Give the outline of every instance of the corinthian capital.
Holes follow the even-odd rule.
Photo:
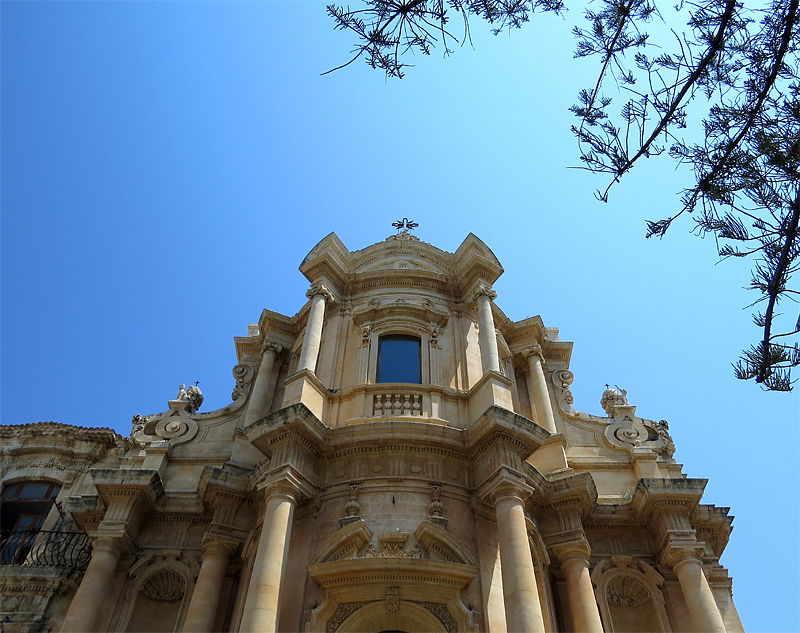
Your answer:
[[[483,296],[487,296],[491,300],[496,299],[497,293],[492,289],[490,285],[484,283],[480,283],[477,288],[473,294],[473,300],[477,300],[478,297]]]
[[[333,296],[329,289],[326,287],[322,281],[318,281],[313,283],[310,289],[306,292],[306,296],[310,299],[318,295],[322,296],[327,302],[333,300]]]

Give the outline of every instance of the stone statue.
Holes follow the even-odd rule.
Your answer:
[[[179,390],[178,394],[175,400],[189,403],[189,408],[191,413],[195,412],[199,409],[203,402],[204,398],[201,391],[198,386],[192,385],[186,388],[185,384],[181,384]]]
[[[204,398],[201,391],[197,385],[190,385],[185,392],[185,398],[188,402],[192,413],[196,412],[199,409],[203,402]]]
[[[131,437],[135,434],[143,431],[146,424],[148,420],[148,416],[144,416],[137,414],[132,417],[132,424]]]
[[[627,392],[618,386],[615,389],[609,388],[604,391],[600,403],[606,414],[610,417],[614,417],[614,412],[617,406],[621,406],[628,405]]]

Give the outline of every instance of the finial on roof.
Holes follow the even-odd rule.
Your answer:
[[[398,233],[402,231],[408,231],[413,230],[419,226],[419,224],[408,219],[404,217],[404,218],[391,224],[398,230]]]

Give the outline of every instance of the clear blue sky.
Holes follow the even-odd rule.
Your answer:
[[[107,426],[127,435],[132,414],[163,411],[180,383],[201,382],[207,411],[229,404],[235,358],[233,340],[267,308],[291,315],[303,306],[307,283],[296,268],[316,242],[332,230],[354,251],[392,234],[391,222],[405,216],[420,222],[419,237],[451,252],[472,231],[492,248],[507,271],[496,286],[499,306],[515,321],[537,314],[574,344],[575,407],[598,415],[605,382],[621,385],[641,416],[669,421],[685,474],[709,479],[705,502],[732,507],[735,530],[722,562],[734,576],[734,596],[747,631],[798,631],[798,407],[796,394],[771,394],[733,378],[730,363],[759,335],[744,307],[756,298],[742,289],[749,279],[746,262],[716,263],[714,244],[689,235],[690,223],[679,224],[662,242],[644,241],[644,221],[673,213],[684,175],[665,162],[638,167],[604,206],[593,199],[604,180],[567,167],[579,164],[567,109],[591,77],[591,64],[572,61],[571,21],[549,16],[519,32],[492,38],[480,24],[474,30],[475,49],[461,48],[450,58],[421,58],[403,81],[389,81],[360,63],[323,78],[319,73],[348,59],[352,38],[333,30],[320,2],[20,2],[0,2],[2,95],[2,424],[50,420],[83,426]]]

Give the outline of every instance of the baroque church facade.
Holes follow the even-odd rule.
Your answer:
[[[706,480],[686,478],[675,459],[667,423],[640,418],[622,390],[608,389],[601,398],[605,418],[573,409],[571,347],[538,317],[513,322],[498,307],[492,285],[504,270],[490,249],[472,234],[451,254],[418,239],[405,228],[384,241],[351,253],[334,233],[324,238],[299,266],[310,284],[306,303],[293,317],[266,310],[244,337],[237,337],[232,403],[220,410],[201,413],[202,395],[196,387],[183,388],[164,413],[134,417],[130,438],[105,429],[75,427],[50,422],[0,427],[2,492],[0,619],[3,632],[259,632],[374,633],[741,632],[728,573],[718,562],[732,530],[728,509],[700,503]]]

